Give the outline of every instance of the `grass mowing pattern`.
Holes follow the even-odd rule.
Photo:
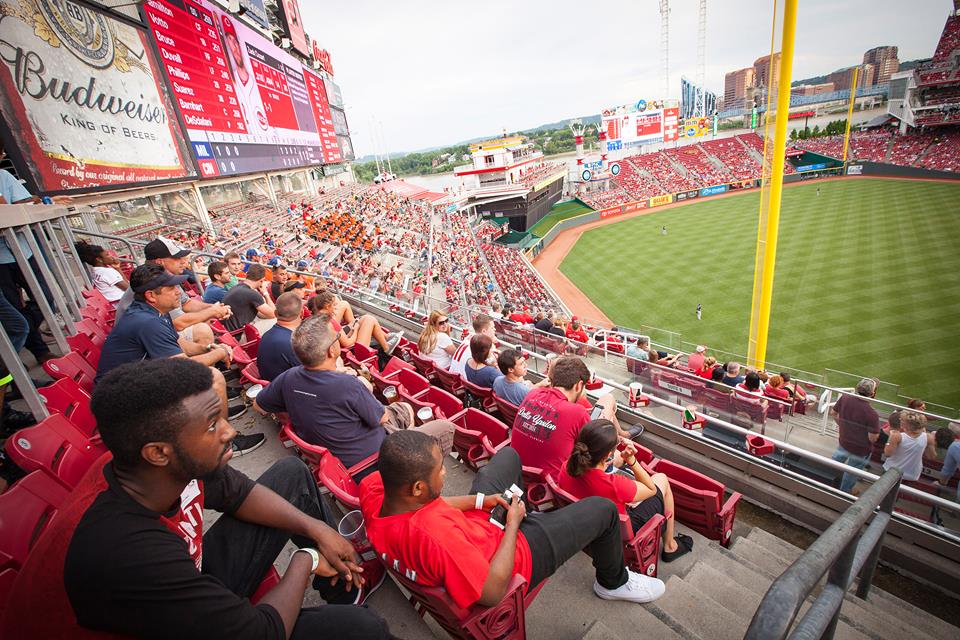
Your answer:
[[[767,354],[767,360],[818,373],[827,368],[873,376],[901,386],[901,393],[954,407],[960,406],[960,184],[866,179],[822,182],[788,187],[783,194],[774,295]],[[746,354],[756,245],[759,191],[677,207],[585,232],[559,268],[614,322],[629,327],[650,325],[681,333],[686,341]],[[703,304],[703,320],[696,321],[696,304]],[[839,384],[838,377],[827,377],[828,383]],[[661,235],[661,225],[667,225],[668,235]]]

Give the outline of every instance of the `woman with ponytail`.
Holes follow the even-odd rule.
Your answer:
[[[606,473],[618,454],[617,447],[620,441],[615,425],[608,420],[598,419],[585,424],[577,436],[572,453],[565,467],[561,470],[558,482],[561,488],[578,498],[597,496],[608,498],[616,505],[620,513],[629,515],[634,531],[639,530],[653,515],[669,513],[664,530],[662,561],[669,563],[693,549],[693,539],[680,533],[674,537],[673,498],[667,477],[659,473],[650,476],[636,459],[636,449],[630,441],[626,440],[624,449],[619,453],[624,470],[629,469],[633,475],[632,479],[624,472]]]

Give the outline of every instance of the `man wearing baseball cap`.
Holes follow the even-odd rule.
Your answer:
[[[695,371],[702,369],[705,358],[705,353],[708,348],[704,345],[698,345],[694,354],[688,355],[687,368]]]

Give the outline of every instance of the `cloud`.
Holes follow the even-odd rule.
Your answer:
[[[382,127],[385,150],[397,151],[449,144],[471,138],[530,127],[568,117],[598,113],[602,106],[635,102],[639,97],[656,98],[661,93],[660,20],[656,2],[612,0],[597,6],[566,0],[468,3],[413,0],[396,4],[361,0],[337,4],[335,12],[328,4],[301,0],[301,10],[307,32],[330,51],[358,155],[374,152],[374,129]],[[798,16],[794,79],[818,75],[860,62],[865,49],[889,43],[900,47],[900,60],[931,56],[951,5],[948,0],[927,0],[911,5],[900,0],[804,0]],[[714,0],[707,5],[706,86],[722,93],[724,72],[748,66],[770,50],[772,11],[770,0]],[[681,76],[696,77],[697,0],[673,0],[670,18],[670,93],[677,98]]]

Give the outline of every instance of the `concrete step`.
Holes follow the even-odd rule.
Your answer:
[[[746,563],[729,550],[720,546],[715,542],[711,542],[703,558],[703,563],[718,572],[728,577],[742,587],[762,597],[768,589],[772,580],[773,576]]]
[[[736,539],[730,547],[730,551],[739,558],[753,566],[762,570],[772,577],[780,576],[790,563],[776,554],[769,551],[746,536],[745,538]]]
[[[607,621],[596,620],[582,637],[581,640],[619,640],[640,635],[645,639],[649,638],[657,640],[687,640],[691,638],[673,630],[653,615],[647,612],[641,607],[637,607],[637,611],[644,612],[636,617],[636,625],[619,632],[613,630],[618,626]],[[551,640],[557,640],[557,636],[553,635]]]
[[[913,629],[918,629],[932,637],[941,640],[955,640],[960,637],[960,629],[937,617],[924,611],[913,605],[885,591],[872,586],[867,600],[872,606],[881,608],[909,625]],[[848,599],[857,597],[851,593],[847,594]]]
[[[665,595],[649,606],[656,616],[674,627],[678,625],[702,640],[741,640],[749,622],[749,618],[744,618],[733,613],[728,609],[703,593],[698,589],[677,576],[672,576],[667,582]]]
[[[881,604],[876,604],[863,601],[855,597],[846,597],[841,607],[841,619],[858,628],[866,634],[879,640],[906,638],[913,640],[933,640],[933,636],[918,628],[912,626],[908,623],[900,619],[896,615]],[[959,637],[955,634],[953,638]]]
[[[777,556],[781,557],[786,561],[791,564],[803,553],[802,549],[758,527],[754,527],[745,537]]]

